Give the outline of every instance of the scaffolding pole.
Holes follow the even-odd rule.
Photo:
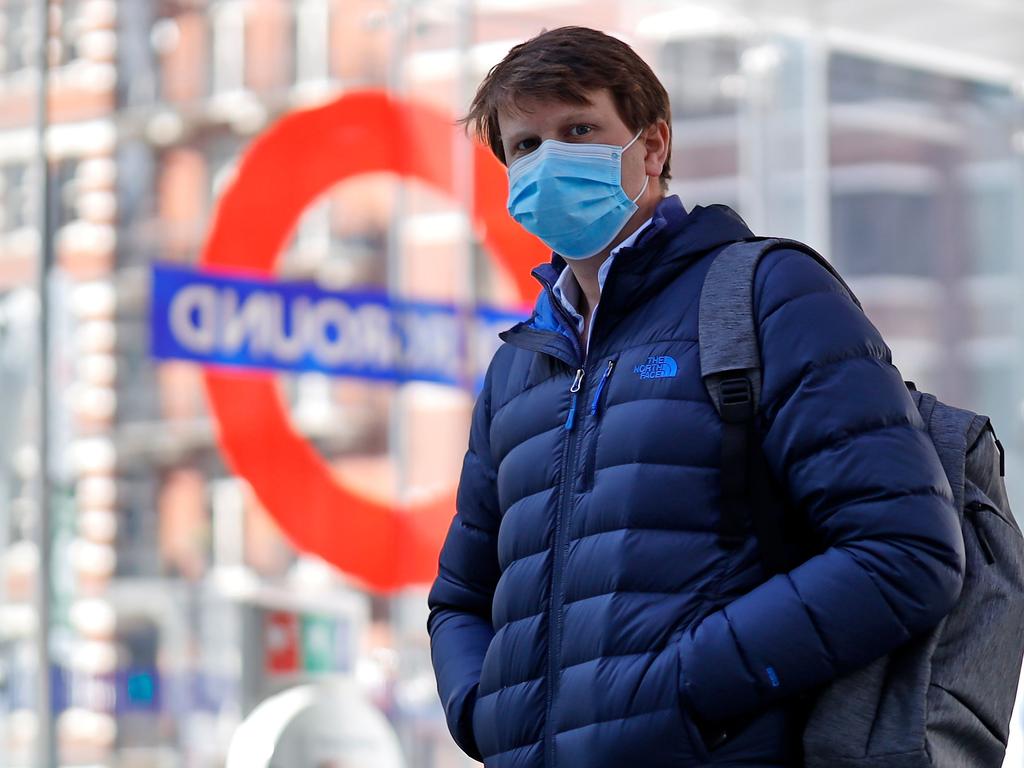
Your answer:
[[[52,508],[53,491],[50,442],[52,403],[51,370],[51,334],[49,286],[53,260],[53,247],[51,205],[51,178],[46,137],[49,118],[49,0],[36,0],[39,44],[38,59],[39,80],[36,122],[37,145],[36,164],[37,168],[39,237],[37,259],[38,329],[38,441],[39,449],[36,541],[38,549],[38,565],[35,601],[37,622],[36,651],[38,669],[36,690],[37,768],[57,768],[57,750],[53,714],[53,696],[50,639],[51,620]]]

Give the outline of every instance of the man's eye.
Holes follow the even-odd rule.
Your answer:
[[[536,147],[537,143],[536,139],[526,139],[519,142],[514,148],[517,154],[529,151]]]
[[[575,125],[571,127],[569,133],[575,137],[581,137],[589,134],[592,130],[592,126],[581,124],[579,125]]]

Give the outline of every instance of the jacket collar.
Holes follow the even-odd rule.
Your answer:
[[[688,213],[678,196],[668,196],[660,202],[650,223],[632,245],[619,251],[608,275],[601,301],[601,316],[624,313],[665,286],[696,259],[717,247],[754,236],[737,213],[725,205],[697,206]],[[550,262],[539,266],[532,273],[542,287],[531,318],[500,335],[504,341],[537,348],[541,340],[525,341],[532,334],[555,334],[558,338],[547,338],[545,352],[553,344],[565,350],[565,354],[557,356],[573,364],[571,358],[582,361],[583,355],[574,324],[554,297],[552,288],[567,263],[558,253],[553,253]]]

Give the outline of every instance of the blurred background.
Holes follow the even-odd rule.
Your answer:
[[[904,377],[950,401],[991,415],[1005,449],[1011,503],[1024,504],[1024,6],[1017,0],[192,0],[0,0],[0,768],[79,766],[122,768],[337,768],[344,766],[435,768],[469,765],[448,737],[428,661],[426,584],[383,595],[290,544],[244,480],[232,475],[219,448],[198,364],[152,358],[149,319],[151,265],[196,263],[218,198],[251,141],[285,113],[325,103],[355,89],[383,89],[461,116],[482,76],[515,44],[549,27],[583,23],[623,37],[651,64],[670,92],[673,110],[673,191],[688,205],[722,203],[735,207],[757,233],[804,239],[838,265],[889,342]],[[520,302],[513,280],[473,237],[462,202],[385,174],[340,183],[306,210],[279,264],[278,275],[338,288],[376,288],[396,297],[514,309]],[[309,438],[345,485],[382,501],[406,501],[453,487],[465,447],[473,389],[418,382],[392,383],[307,373],[278,375],[295,430]],[[1020,706],[1006,766],[1022,767]],[[44,38],[49,99],[40,99]]]

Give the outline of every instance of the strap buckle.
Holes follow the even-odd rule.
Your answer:
[[[752,387],[750,380],[745,377],[722,380],[719,390],[721,413],[722,420],[731,424],[740,423],[751,420],[754,415],[754,407]]]

